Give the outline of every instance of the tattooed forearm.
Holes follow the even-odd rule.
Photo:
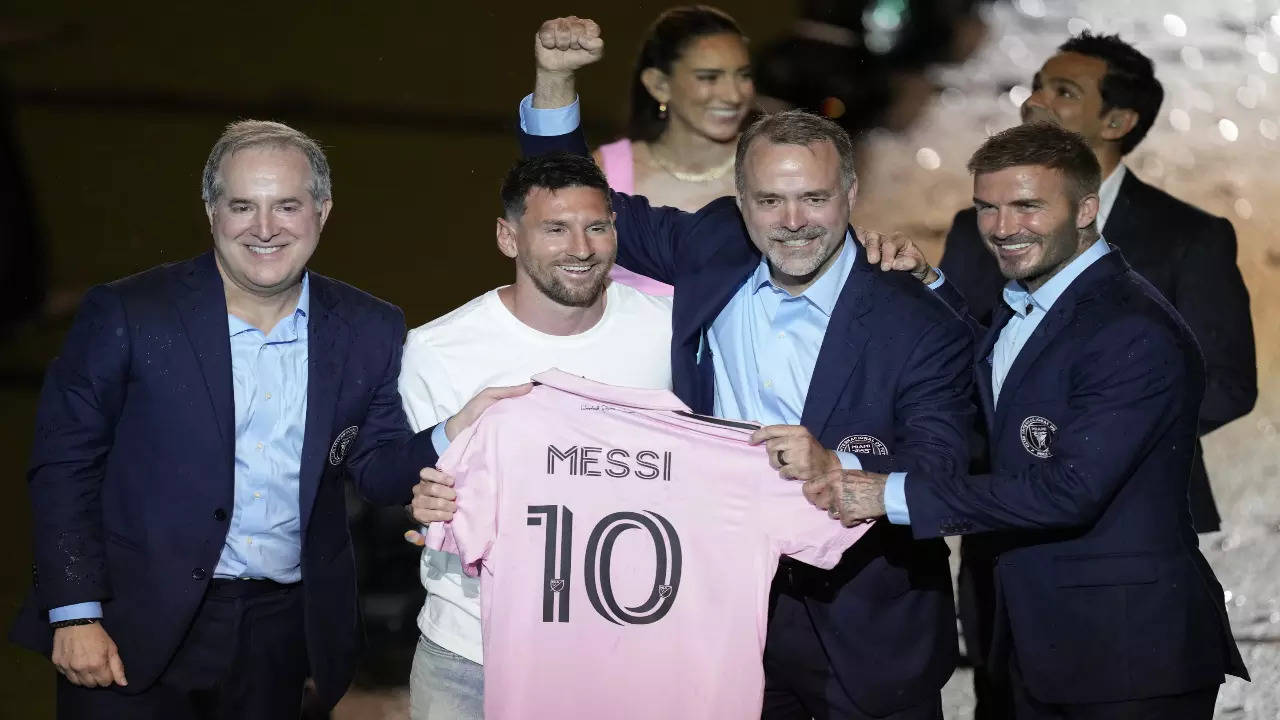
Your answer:
[[[861,471],[847,470],[842,472],[837,493],[839,501],[839,513],[842,520],[849,521],[879,517],[885,514],[884,497],[885,481],[883,476],[870,475]]]

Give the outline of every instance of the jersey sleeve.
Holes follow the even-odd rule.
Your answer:
[[[870,524],[861,524],[851,528],[844,528],[840,522],[829,517],[826,512],[811,504],[803,495],[802,483],[781,478],[762,458],[763,468],[758,478],[759,518],[780,554],[789,556],[798,561],[824,569],[830,569],[838,563],[843,553],[869,529]]]
[[[479,420],[458,434],[440,459],[437,468],[453,477],[458,509],[450,523],[432,523],[428,528],[425,547],[458,554],[467,575],[478,575],[478,567],[487,558],[497,534],[498,501],[497,444],[491,436],[490,423],[482,416]]]

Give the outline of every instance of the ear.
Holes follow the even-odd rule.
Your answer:
[[[517,231],[513,224],[504,218],[498,217],[496,223],[496,240],[498,248],[503,255],[513,259],[518,256],[518,248],[516,240]]]
[[[211,229],[214,223],[214,216],[215,210],[214,205],[210,204],[205,204],[204,209],[205,207],[206,216],[209,222]]]
[[[648,67],[641,72],[640,80],[650,95],[659,103],[667,103],[670,99],[670,80],[668,75],[655,67]]]
[[[1095,193],[1090,193],[1082,198],[1078,204],[1076,222],[1077,229],[1084,229],[1094,222],[1098,213],[1099,207],[1099,196]]]
[[[327,199],[320,204],[319,212],[320,216],[319,220],[320,229],[323,229],[333,205],[332,199]]]
[[[1139,119],[1139,115],[1135,110],[1124,108],[1114,108],[1104,113],[1100,135],[1102,139],[1110,141],[1119,141],[1135,127]]]
[[[855,176],[852,182],[847,195],[848,205],[851,213],[856,203],[856,199],[858,194],[859,186],[857,177]]]

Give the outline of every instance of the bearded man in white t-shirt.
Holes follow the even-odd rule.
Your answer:
[[[616,255],[616,236],[605,176],[590,159],[564,153],[522,160],[509,171],[500,190],[505,214],[496,220],[498,250],[515,261],[515,283],[489,291],[445,315],[410,331],[405,344],[399,388],[408,418],[415,431],[436,426],[432,438],[441,453],[455,434],[471,422],[472,396],[520,391],[488,389],[527,383],[532,375],[552,367],[610,385],[657,389],[670,389],[671,298],[653,296],[607,280]],[[482,646],[478,579],[464,575],[457,555],[426,549],[419,570],[428,597],[417,619],[421,634],[410,679],[412,720],[482,718],[483,703]]]

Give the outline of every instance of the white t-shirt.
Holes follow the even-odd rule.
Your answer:
[[[523,324],[506,308],[495,289],[447,314],[409,332],[404,349],[399,389],[410,424],[415,431],[426,430],[453,415],[480,391],[488,387],[527,383],[533,375],[553,367],[606,384],[653,389],[670,389],[671,298],[647,295],[622,284],[612,283],[607,287],[604,314],[597,324],[585,332],[567,336],[548,335]],[[428,595],[418,618],[420,632],[437,644],[474,662],[482,663],[481,610],[478,579],[466,576],[456,555],[428,549],[422,554],[420,577]]]

